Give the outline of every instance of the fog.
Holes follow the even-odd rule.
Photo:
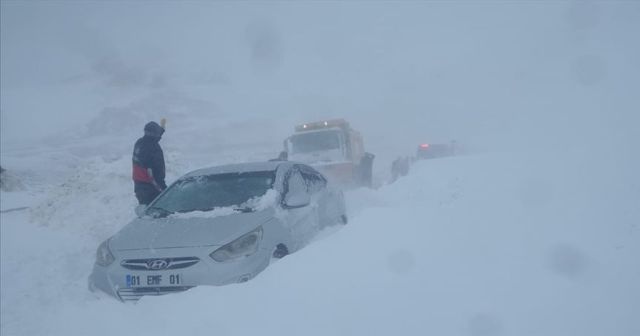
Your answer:
[[[3,169],[1,191],[1,326],[3,335],[211,334],[212,330],[222,334],[384,335],[397,334],[470,335],[639,335],[640,230],[640,131],[640,2],[631,1],[370,1],[265,2],[145,1],[1,1],[0,6],[0,162]],[[127,305],[86,290],[98,246],[131,222],[136,204],[131,181],[131,150],[146,121],[168,119],[161,143],[167,164],[167,183],[198,167],[275,158],[296,124],[342,117],[362,134],[366,150],[374,154],[374,187],[344,191],[349,225],[319,234],[309,246],[279,261],[247,283],[220,287],[201,286],[180,294],[144,298],[136,305]],[[455,139],[464,155],[416,162],[406,177],[390,180],[392,160],[414,155],[420,143],[446,143]]]
[[[155,106],[159,110],[194,109],[188,102],[196,100],[206,102],[211,123],[224,114],[265,119],[287,126],[278,131],[289,131],[294,123],[342,116],[365,134],[377,151],[411,151],[418,142],[456,139],[475,148],[492,149],[499,147],[572,146],[605,142],[607,146],[629,143],[634,134],[633,123],[638,123],[636,91],[638,87],[640,48],[634,37],[639,30],[639,6],[632,2],[545,2],[539,3],[455,2],[347,3],[323,2],[287,3],[277,2],[209,3],[201,2],[175,3],[19,2],[2,2],[2,140],[5,145],[82,128],[105,110],[121,108],[144,99],[153,100],[179,96],[182,102]],[[282,139],[287,133],[273,135]]]

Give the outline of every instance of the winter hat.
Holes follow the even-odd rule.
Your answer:
[[[165,130],[157,123],[153,121],[147,123],[144,128],[144,135],[160,138],[163,134]]]

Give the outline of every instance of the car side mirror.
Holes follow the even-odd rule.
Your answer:
[[[146,208],[147,210],[147,205],[141,204],[139,205],[137,205],[135,209],[135,213],[138,218],[141,218],[145,216]]]
[[[304,207],[310,204],[311,200],[311,198],[309,194],[305,192],[295,192],[293,193],[289,192],[285,197],[285,201],[284,203],[287,208],[299,208]]]

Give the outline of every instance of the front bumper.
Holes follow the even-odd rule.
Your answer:
[[[160,295],[184,291],[199,285],[212,285],[217,286],[248,281],[266,268],[270,261],[272,250],[261,248],[255,253],[246,257],[226,262],[217,262],[208,255],[218,247],[200,247],[198,248],[187,248],[117,251],[116,261],[107,266],[94,265],[93,271],[89,278],[89,289],[94,290],[100,290],[123,301],[135,301],[146,295]],[[185,257],[196,257],[200,259],[197,263],[185,268],[157,270],[134,270],[126,268],[122,265],[125,260],[138,259],[151,259],[182,258]]]

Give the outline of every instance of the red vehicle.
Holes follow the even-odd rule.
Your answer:
[[[417,150],[416,157],[418,159],[430,159],[443,157],[455,155],[457,151],[457,145],[455,141],[451,141],[450,143],[439,143],[435,144],[425,143],[419,145]]]

